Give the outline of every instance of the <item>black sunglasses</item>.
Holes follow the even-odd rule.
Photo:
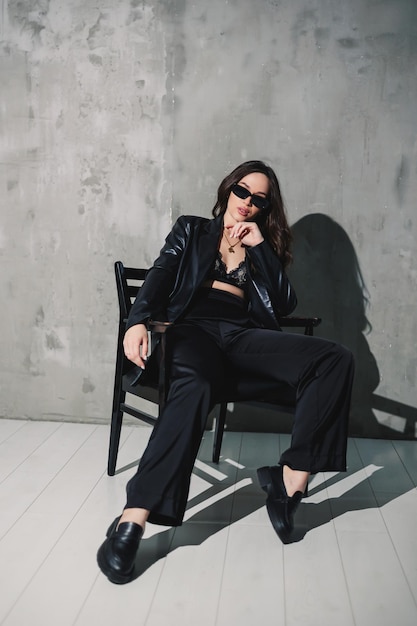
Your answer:
[[[241,199],[247,199],[249,196],[251,199],[251,203],[257,208],[261,210],[265,210],[269,205],[269,199],[265,197],[255,194],[251,194],[248,189],[236,183],[233,186],[231,190],[235,195]]]

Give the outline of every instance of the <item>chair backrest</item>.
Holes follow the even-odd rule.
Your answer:
[[[140,289],[147,273],[147,269],[125,267],[121,261],[116,261],[114,266],[119,308],[119,319],[116,358],[111,425],[108,460],[108,473],[111,477],[115,472],[123,415],[126,413],[149,424],[154,425],[157,419],[153,414],[126,402],[126,393],[135,395],[158,405],[158,413],[162,392],[158,388],[142,385],[131,386],[137,376],[137,367],[126,358],[124,353],[123,342],[127,320],[132,304]],[[164,372],[161,368],[161,378]]]
[[[115,270],[116,284],[117,288],[120,316],[120,323],[124,324],[127,320],[132,304],[138,293],[147,273],[147,269],[137,268],[125,267],[121,261],[117,261],[114,266]]]

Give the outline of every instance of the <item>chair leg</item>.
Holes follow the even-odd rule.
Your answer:
[[[115,472],[122,425],[123,413],[120,409],[121,404],[124,402],[126,396],[125,392],[121,392],[118,399],[118,403],[114,402],[111,424],[109,446],[107,472],[109,476],[114,476]]]
[[[217,419],[216,417],[216,423],[214,435],[214,439],[212,459],[213,463],[218,463],[219,461],[224,429],[225,425],[227,410],[227,402],[220,403]]]

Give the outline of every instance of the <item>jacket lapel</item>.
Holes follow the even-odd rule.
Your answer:
[[[198,263],[198,268],[195,276],[194,277],[198,287],[207,275],[214,262],[216,255],[223,226],[223,215],[220,215],[206,224],[202,230],[198,243],[198,253],[197,257]]]

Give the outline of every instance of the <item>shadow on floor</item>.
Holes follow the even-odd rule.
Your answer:
[[[398,457],[393,447],[391,453],[387,453],[383,459],[378,452],[373,460],[379,465],[370,463],[365,467],[358,462],[350,464],[348,472],[326,475],[326,480],[315,486],[313,477],[308,499],[302,502],[296,514],[293,538],[291,543],[299,542],[310,532],[349,512],[359,511],[382,506],[415,488],[415,484],[405,470],[402,476],[398,477]],[[141,575],[158,561],[178,548],[195,545],[199,545],[228,526],[245,519],[263,507],[265,502],[265,494],[257,484],[256,470],[243,468],[237,471],[236,490],[231,493],[229,481],[224,489],[225,497],[221,498],[221,489],[218,482],[194,498],[190,499],[187,510],[202,508],[188,519],[181,527],[164,529],[150,537],[142,540],[138,554],[135,573],[135,579]],[[253,524],[254,532],[266,526]],[[203,503],[211,501],[209,505],[205,508]],[[275,533],[271,525],[270,532]]]

